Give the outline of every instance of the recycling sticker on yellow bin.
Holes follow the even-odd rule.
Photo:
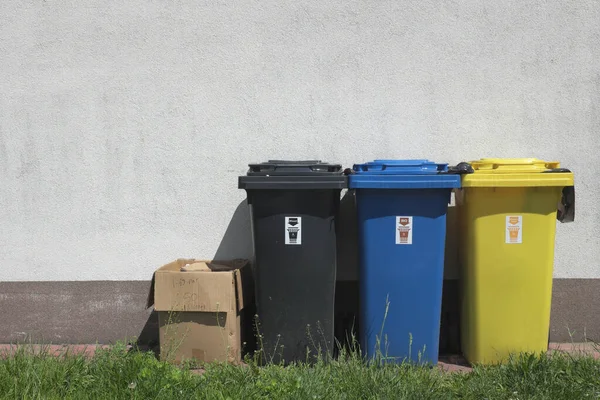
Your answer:
[[[506,237],[505,242],[508,244],[522,244],[522,216],[506,216]]]

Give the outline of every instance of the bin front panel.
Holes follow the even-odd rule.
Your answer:
[[[461,221],[462,242],[460,253],[462,293],[461,342],[463,353],[470,363],[494,363],[506,361],[511,353],[528,352],[543,352],[547,350],[550,316],[557,203],[560,199],[561,187],[532,187],[494,188],[479,187],[463,189],[457,197]]]
[[[414,190],[379,190],[361,189],[356,192],[359,228],[361,269],[360,273],[361,303],[361,348],[368,357],[381,356],[392,362],[401,362],[409,359],[414,362],[437,364],[441,306],[447,206],[450,198],[450,189]],[[411,218],[402,224],[401,218]],[[407,227],[413,231],[407,233]]]
[[[333,314],[336,266],[336,232],[335,217],[339,208],[340,190],[250,190],[247,197],[251,207],[256,264],[255,269],[257,306],[261,338],[258,345],[263,346],[266,359],[273,362],[312,361],[319,351],[329,355],[333,348]],[[293,232],[291,243],[286,218],[299,218],[299,232]]]

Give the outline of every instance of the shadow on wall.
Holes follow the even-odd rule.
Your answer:
[[[448,208],[447,221],[445,257],[444,274],[445,272],[442,296],[441,324],[440,331],[440,353],[444,354],[460,354],[460,306],[458,276],[458,236],[460,232],[458,225],[457,207],[452,206]]]
[[[251,226],[249,207],[245,199],[239,203],[234,212],[216,252],[213,258],[215,260],[227,260],[240,258],[253,260],[253,248]]]
[[[337,224],[337,272],[336,276],[338,281],[354,281],[358,280],[358,229],[354,191],[347,191],[341,199],[338,219]]]
[[[352,334],[357,338],[359,320],[358,247],[358,231],[355,200],[353,191],[347,191],[341,200],[337,228],[337,278],[335,294],[335,336],[339,343],[347,343]],[[445,265],[446,276],[443,291],[440,341],[440,353],[459,353],[459,310],[458,287],[456,272],[457,266],[457,237],[458,233],[456,207],[449,207],[447,219],[447,235]],[[227,260],[239,258],[254,260],[250,213],[246,200],[237,205],[213,259],[218,260]],[[156,313],[152,312],[139,338],[138,343],[151,346],[158,343],[158,326]]]
[[[222,260],[245,259],[250,260],[251,269],[254,271],[254,253],[252,237],[251,220],[249,207],[246,200],[242,200],[237,206],[230,220],[219,246],[214,255],[213,260]],[[243,353],[250,354],[254,352],[256,348],[254,336],[254,316],[256,313],[256,305],[252,302],[249,304],[245,304],[245,308],[240,320],[242,337],[242,343],[245,343]]]
[[[341,199],[337,225],[337,263],[334,314],[334,334],[338,343],[345,345],[351,344],[352,337],[357,338],[359,318],[358,313],[359,309],[358,282],[358,230],[354,192],[348,190]]]
[[[157,357],[159,356],[159,333],[158,314],[156,311],[152,310],[150,315],[137,339],[136,345],[139,349],[144,350],[149,350],[154,352]]]
[[[253,253],[249,210],[245,200],[238,204],[230,220],[217,251],[212,259],[217,260],[229,260],[239,258],[252,260]],[[137,339],[137,345],[143,348],[148,348],[158,352],[158,314],[153,310]]]

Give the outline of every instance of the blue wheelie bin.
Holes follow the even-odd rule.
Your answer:
[[[461,179],[456,170],[449,171],[448,164],[438,164],[428,160],[376,160],[368,163],[354,165],[353,172],[349,177],[349,189],[355,189],[358,218],[360,265],[360,328],[359,335],[363,354],[370,358],[377,358],[386,362],[410,362],[426,364],[437,364],[438,355],[447,211],[452,189],[460,187]]]

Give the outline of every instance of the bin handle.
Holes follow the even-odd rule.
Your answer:
[[[543,171],[543,173],[571,173],[571,171],[569,169],[565,168],[554,168],[552,169],[548,169],[550,170]]]
[[[474,170],[470,163],[465,162],[461,162],[455,166],[449,166],[448,169],[447,173],[450,174],[460,174],[458,175],[469,174],[474,173]]]
[[[562,223],[566,223],[573,222],[575,218],[575,190],[574,186],[567,186],[562,189],[561,199],[558,205],[557,216],[557,220]]]
[[[557,216],[557,220],[562,223],[566,223],[573,222],[575,218],[575,190],[574,186],[565,186],[562,190],[561,199],[558,205]],[[546,173],[571,173],[570,169],[564,168],[554,168],[543,172]]]

